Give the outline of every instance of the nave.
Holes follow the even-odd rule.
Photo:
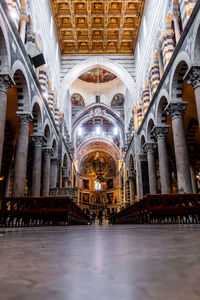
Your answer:
[[[121,225],[119,226],[97,226],[45,227],[6,229],[1,229],[0,236],[0,264],[1,268],[0,279],[1,300],[54,300],[81,300],[85,299],[89,300],[112,299],[119,300],[123,299],[130,300],[158,300],[162,299],[179,300],[198,300],[200,296],[199,274],[200,262],[199,249],[200,245],[199,234],[200,225]]]

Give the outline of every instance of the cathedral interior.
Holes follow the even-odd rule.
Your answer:
[[[67,299],[71,300],[98,299],[150,300],[165,299],[195,300],[200,298],[198,279],[200,263],[199,251],[200,245],[198,234],[200,227],[200,47],[200,0],[0,0],[0,266],[0,300]]]

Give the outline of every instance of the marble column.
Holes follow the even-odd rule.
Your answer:
[[[33,157],[32,176],[32,181],[31,196],[40,196],[41,184],[41,173],[42,155],[42,148],[43,136],[37,135],[32,135],[32,142],[34,147],[33,152]]]
[[[42,188],[42,196],[46,196],[47,197],[49,196],[50,182],[50,178],[51,160],[51,156],[53,152],[51,148],[43,148],[43,171]]]
[[[25,184],[26,179],[27,163],[28,148],[29,134],[29,124],[32,120],[32,116],[30,113],[22,112],[17,112],[17,114],[19,121],[19,130],[16,148],[15,159],[14,179],[13,188],[13,196],[16,197],[24,196]]]
[[[187,147],[182,118],[184,114],[187,104],[186,102],[173,102],[169,103],[166,109],[167,113],[171,117],[172,121],[173,137],[176,162],[177,177],[178,183],[178,189],[179,193],[192,193],[192,189],[190,171],[190,167],[187,149]]]
[[[195,97],[196,103],[197,114],[199,126],[199,130],[200,128],[200,66],[192,66],[186,74],[184,78],[188,83],[190,85],[194,88]]]
[[[162,49],[159,49],[158,52],[159,68],[160,73],[160,77],[161,79],[164,73],[164,67],[162,53]]]
[[[12,87],[15,84],[9,74],[1,74],[0,77],[0,176],[1,174],[1,169],[3,150],[4,136],[6,117],[7,101],[7,97],[8,89]]]
[[[167,194],[171,193],[170,176],[169,167],[167,150],[166,139],[166,135],[168,132],[169,126],[164,125],[154,126],[154,132],[157,139],[158,148],[159,166],[160,175],[161,191],[162,194]]]
[[[174,28],[175,32],[176,44],[178,44],[181,34],[179,23],[179,14],[173,14]]]
[[[57,162],[58,162],[57,158],[53,157],[52,159],[51,157],[51,163],[50,178],[50,188],[56,188],[57,184],[57,173],[58,169]]]
[[[146,151],[147,155],[148,164],[148,168],[149,182],[150,194],[157,194],[157,179],[156,172],[155,159],[154,152],[156,145],[156,143],[152,142],[146,142],[144,146],[144,150]]]

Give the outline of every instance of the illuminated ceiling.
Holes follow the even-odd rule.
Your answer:
[[[136,0],[132,1],[126,0],[98,0],[86,0],[80,1],[74,0],[50,0],[52,6],[61,52],[64,54],[77,54],[108,53],[130,54],[134,52],[144,7],[145,0]]]

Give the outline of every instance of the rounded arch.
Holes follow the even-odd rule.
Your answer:
[[[21,61],[15,61],[12,67],[11,74],[12,72],[12,78],[13,76],[16,85],[18,97],[18,107],[19,111],[26,111],[30,112],[32,107],[31,104],[31,94],[30,85],[27,73],[24,66]]]
[[[33,134],[42,135],[43,129],[43,118],[40,105],[37,101],[36,99],[33,104],[32,110],[33,120]]]
[[[96,66],[99,66],[104,68],[112,73],[121,79],[122,82],[126,85],[130,92],[130,94],[134,95],[135,90],[134,86],[135,84],[134,80],[130,74],[124,67],[117,63],[103,56],[93,56],[91,57],[86,59],[72,68],[65,76],[61,84],[61,92],[63,96],[63,100],[66,98],[67,92],[69,88],[75,79],[76,79],[83,73],[88,71],[92,68]]]
[[[177,57],[173,65],[170,78],[169,89],[169,102],[176,101],[182,101],[182,88],[183,78],[185,75],[188,69],[191,65],[191,61],[189,56],[187,52],[183,51]]]
[[[50,147],[51,145],[51,133],[50,128],[51,128],[48,120],[46,118],[44,126],[44,144],[46,147]]]
[[[166,89],[162,89],[158,97],[158,101],[157,102],[155,112],[156,110],[155,117],[155,121],[156,125],[163,123],[165,119],[165,114],[164,110],[166,106],[168,103],[169,95]]]
[[[156,125],[158,125],[165,124],[166,120],[166,114],[165,109],[168,103],[167,98],[164,96],[162,96],[159,101],[158,104],[158,105],[156,113]]]
[[[152,131],[153,127],[154,129],[155,123],[154,121],[153,118],[150,118],[148,121],[146,136],[147,136],[147,140],[150,141],[154,139]]]
[[[58,155],[57,150],[58,150],[57,147],[57,143],[55,137],[53,137],[52,145],[53,155],[55,157],[57,157],[57,153]]]
[[[146,139],[144,133],[141,135],[140,142],[140,153],[143,153],[144,151],[144,144],[146,143]]]
[[[1,15],[0,16],[0,39],[1,43],[0,52],[0,61],[1,63],[0,68],[0,72],[4,74],[8,74],[10,73],[11,65],[11,56],[10,47],[9,38],[7,33],[8,31],[5,25],[5,21],[3,19]]]

